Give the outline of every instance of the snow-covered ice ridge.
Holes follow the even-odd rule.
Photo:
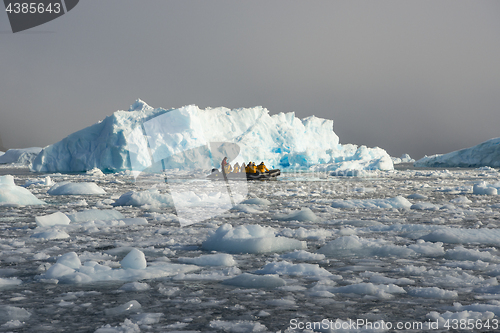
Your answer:
[[[463,149],[445,154],[441,154],[430,156],[426,156],[413,164],[417,167],[491,167],[496,168],[500,167],[500,138],[493,138],[473,147]]]
[[[224,107],[201,109],[193,105],[168,110],[161,108],[154,109],[141,100],[137,100],[128,111],[117,111],[100,122],[72,134],[60,141],[43,149],[33,162],[31,170],[41,172],[79,172],[98,168],[103,171],[112,172],[127,170],[141,171],[161,161],[161,167],[165,169],[186,168],[206,168],[219,167],[222,156],[234,154],[234,161],[244,162],[253,161],[258,163],[263,160],[269,167],[284,169],[306,168],[320,164],[329,171],[361,170],[393,170],[393,164],[391,158],[384,149],[360,147],[351,144],[341,145],[338,137],[333,130],[333,120],[323,119],[313,116],[302,119],[297,118],[294,113],[281,113],[271,116],[267,109],[261,107],[245,108],[231,110]],[[232,143],[238,145],[220,146],[214,146],[214,143]]]

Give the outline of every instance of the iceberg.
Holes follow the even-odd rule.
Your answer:
[[[370,169],[393,170],[393,164],[390,156],[381,148],[339,144],[339,138],[333,130],[333,121],[312,116],[302,119],[297,118],[293,112],[270,115],[268,110],[262,107],[230,109],[224,107],[201,109],[193,105],[168,110],[161,108],[154,109],[141,100],[137,100],[128,111],[117,111],[100,122],[69,135],[62,140],[44,148],[32,163],[31,170],[38,172],[83,172],[97,168],[105,172],[116,172],[128,170],[139,173],[147,169],[153,171],[169,169],[209,169],[219,166],[223,157],[228,155],[230,161],[238,162],[263,161],[271,168],[290,169],[300,168],[305,169],[318,164],[328,165],[329,171],[346,170],[366,170]]]
[[[399,158],[395,157],[391,157],[394,164],[409,163],[414,163],[415,161],[415,159],[411,158],[409,154],[404,154]]]
[[[445,154],[439,154],[431,156],[426,156],[418,160],[413,165],[417,167],[487,167],[500,168],[500,138],[494,138],[473,147],[459,150]]]
[[[32,148],[16,149],[9,149],[4,154],[0,153],[0,164],[13,164],[30,165],[35,157],[39,154],[42,148],[38,147],[30,147]]]

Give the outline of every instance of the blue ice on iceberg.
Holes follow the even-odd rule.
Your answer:
[[[340,145],[338,137],[333,130],[333,120],[323,119],[313,116],[302,119],[297,118],[294,113],[281,113],[271,116],[266,108],[259,107],[235,109],[231,110],[224,107],[201,109],[193,105],[168,110],[161,108],[154,109],[141,100],[137,100],[128,111],[117,111],[100,122],[76,132],[56,143],[45,147],[32,163],[32,170],[39,172],[81,172],[97,168],[106,172],[129,170],[140,172],[148,168],[172,169],[181,168],[209,169],[219,166],[223,156],[232,156],[231,161],[246,162],[251,161],[258,162],[263,161],[271,168],[289,169],[298,168],[304,169],[317,164],[328,165],[328,171],[347,170],[365,170],[369,169],[392,170],[393,164],[390,156],[381,148],[358,147],[354,145]]]
[[[486,166],[496,168],[500,168],[500,138],[495,138],[486,141],[478,145],[445,154],[439,154],[431,156],[426,156],[418,160],[414,164],[414,166],[419,167],[482,167]]]

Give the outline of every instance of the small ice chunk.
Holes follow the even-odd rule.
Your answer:
[[[50,279],[57,279],[64,276],[75,272],[75,270],[65,265],[60,263],[56,263],[48,269],[45,273],[45,278]]]
[[[123,314],[136,313],[140,310],[142,306],[141,305],[138,301],[134,300],[133,300],[126,303],[113,308],[107,309],[104,311],[106,315],[110,316],[123,315]]]
[[[35,218],[36,224],[40,227],[45,227],[57,225],[67,225],[71,223],[70,219],[64,213],[60,212],[57,212],[52,214],[43,216],[36,216]]]
[[[61,182],[51,187],[47,192],[48,194],[53,195],[99,195],[107,193],[100,187],[94,183],[89,183],[83,182],[79,183],[65,182]]]
[[[263,325],[258,322],[241,320],[231,321],[214,320],[210,321],[210,328],[215,329],[219,331],[230,332],[267,332],[267,326]]]
[[[71,237],[65,231],[61,230],[53,229],[54,230],[49,230],[33,234],[31,237],[36,238],[49,240],[64,239]]]
[[[431,210],[435,211],[440,209],[440,206],[433,204],[429,202],[420,202],[413,204],[410,208],[410,209],[415,210]]]
[[[397,196],[397,197],[385,199],[339,199],[333,200],[331,206],[335,208],[340,208],[353,209],[357,208],[372,209],[385,209],[389,208],[404,209],[409,209],[412,204],[405,198],[401,196]]]
[[[413,287],[415,288],[411,288],[408,292],[408,295],[416,297],[428,298],[441,299],[453,299],[458,297],[458,293],[456,291],[448,290],[441,289],[437,287]]]
[[[73,222],[82,222],[100,220],[110,220],[117,219],[119,220],[124,218],[123,214],[116,210],[108,210],[90,209],[71,214],[68,214],[68,218]]]
[[[300,210],[293,212],[289,214],[277,214],[274,218],[279,220],[286,221],[304,221],[319,222],[320,220],[312,211],[312,210],[308,208],[304,208]]]
[[[465,196],[458,196],[455,198],[450,200],[451,203],[456,204],[469,204],[473,202]]]
[[[415,194],[412,194],[406,197],[409,199],[425,200],[429,198],[428,197],[424,195],[417,193],[413,193]]]
[[[275,274],[297,276],[327,277],[333,276],[331,275],[333,274],[316,264],[294,264],[285,260],[280,262],[274,262],[266,264],[262,269],[255,271],[255,273],[260,274]]]
[[[253,199],[248,199],[241,202],[240,204],[244,204],[261,205],[270,205],[271,203],[269,200],[261,198],[251,198]]]
[[[487,183],[483,181],[473,186],[473,194],[484,195],[497,195],[498,193],[498,189],[494,186]]]
[[[31,313],[23,308],[16,307],[14,306],[4,305],[0,305],[0,322],[19,320],[20,321],[24,321],[28,320],[31,316]]]
[[[196,258],[188,258],[182,257],[178,258],[178,261],[201,266],[233,266],[237,264],[232,255],[223,253],[224,254],[217,254],[203,255]]]
[[[318,250],[317,252],[332,257],[349,257],[353,256],[362,257],[377,256],[388,257],[392,256],[403,257],[408,257],[415,256],[416,252],[406,246],[399,246],[383,240],[381,239],[364,239],[354,235],[350,236],[343,236],[329,242]]]
[[[285,286],[286,282],[277,275],[272,274],[266,275],[257,275],[246,273],[237,276],[229,279],[224,280],[222,283],[228,285],[246,288],[275,288]]]
[[[311,253],[304,250],[294,250],[296,251],[292,252],[281,255],[281,258],[287,259],[306,260],[321,260],[325,259],[325,255],[321,254]]]
[[[16,277],[12,277],[14,278],[0,278],[0,288],[9,286],[13,286],[18,285],[22,283],[23,282]]]
[[[147,267],[147,263],[143,252],[135,248],[130,251],[120,263],[122,267],[122,268],[137,269],[144,269]]]
[[[109,324],[107,324],[98,329],[93,333],[139,333],[141,332],[140,328],[138,324],[134,323],[129,319],[128,318],[122,323],[121,323],[119,327],[113,327]]]
[[[497,257],[486,251],[480,251],[476,249],[466,249],[462,246],[458,246],[453,249],[447,250],[445,256],[446,259],[465,261],[475,261],[479,260],[487,262],[498,261],[498,257]]]
[[[95,177],[103,177],[106,175],[98,168],[93,168],[93,169],[86,171],[86,174]]]
[[[120,289],[120,290],[127,291],[145,291],[150,289],[150,288],[149,284],[145,283],[137,282],[130,282],[132,283],[127,283],[123,285]]]
[[[75,252],[70,252],[61,256],[57,259],[57,263],[61,264],[74,269],[78,269],[81,265],[81,262],[78,256]]]
[[[221,251],[231,253],[258,253],[279,252],[290,251],[296,249],[305,249],[307,245],[306,242],[284,237],[276,237],[274,228],[268,227],[263,227],[259,225],[241,225],[235,228],[228,224],[224,224],[215,231],[207,240],[202,243],[202,248],[211,251]]]
[[[160,193],[157,189],[150,189],[150,190],[139,192],[134,191],[130,191],[120,196],[115,202],[112,206],[137,206],[150,205],[156,207],[173,207],[174,203],[172,197],[168,194],[164,194]]]

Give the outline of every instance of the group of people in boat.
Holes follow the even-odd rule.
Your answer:
[[[254,174],[258,172],[263,173],[270,170],[265,166],[264,162],[262,162],[258,165],[257,165],[253,162],[249,162],[248,164],[242,163],[242,165],[240,165],[237,161],[232,167],[227,161],[227,157],[225,157],[222,162],[221,165],[223,172],[227,174],[232,173],[237,173],[244,172],[252,174],[253,173]]]

